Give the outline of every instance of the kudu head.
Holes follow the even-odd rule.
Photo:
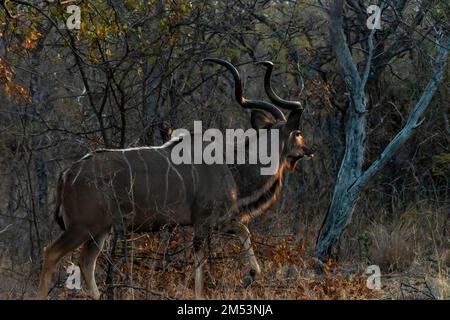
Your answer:
[[[298,161],[304,157],[313,157],[313,153],[312,149],[308,148],[305,143],[299,127],[303,108],[300,102],[283,100],[275,94],[271,86],[270,81],[273,68],[273,63],[269,61],[259,62],[263,66],[267,67],[267,71],[265,75],[264,84],[266,92],[273,104],[262,101],[254,100],[250,100],[243,97],[243,89],[240,75],[237,69],[229,62],[221,59],[211,58],[207,58],[202,61],[208,61],[220,64],[225,67],[232,73],[235,83],[235,97],[238,103],[244,108],[251,109],[251,123],[254,129],[278,129],[280,142],[280,164],[286,164],[288,171],[293,171]],[[290,110],[287,120],[283,113],[278,107]],[[267,113],[273,116],[272,119]]]
[[[274,64],[270,61],[263,61],[255,63],[266,67],[266,71],[264,79],[264,86],[266,93],[273,104],[279,107],[290,111],[287,121],[282,125],[281,132],[281,136],[280,140],[285,143],[283,150],[283,152],[290,170],[294,170],[297,161],[304,157],[312,158],[314,154],[313,150],[305,145],[304,139],[300,130],[300,120],[304,109],[301,103],[297,101],[288,101],[281,98],[273,91],[271,84],[271,80]]]

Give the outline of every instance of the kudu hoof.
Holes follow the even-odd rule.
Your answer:
[[[242,283],[243,288],[246,288],[251,285],[254,280],[256,275],[256,271],[252,269],[249,274],[250,275],[246,275],[243,280],[243,285]]]
[[[320,276],[324,274],[324,263],[319,259],[318,258],[314,258],[314,270],[316,275]]]

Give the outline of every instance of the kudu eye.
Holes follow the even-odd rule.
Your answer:
[[[298,130],[294,132],[295,137],[298,137],[296,138],[301,137],[301,132]]]

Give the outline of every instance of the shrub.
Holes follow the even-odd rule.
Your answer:
[[[370,259],[373,264],[379,265],[382,270],[386,272],[399,271],[404,271],[409,268],[414,260],[415,254],[415,229],[412,223],[403,219],[398,219],[389,224],[373,223],[370,233],[371,241]]]

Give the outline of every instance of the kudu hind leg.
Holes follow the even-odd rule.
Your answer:
[[[70,227],[66,231],[59,236],[60,237],[45,249],[43,266],[41,272],[40,281],[37,298],[40,299],[46,299],[49,289],[50,282],[54,271],[61,258],[78,247],[87,240],[88,240],[89,236],[88,232],[83,228]]]
[[[109,233],[103,233],[89,240],[84,244],[80,258],[80,268],[87,286],[88,291],[91,297],[97,301],[100,297],[100,293],[97,286],[95,279],[95,271],[96,261],[98,256],[102,249],[106,239]]]
[[[205,247],[206,237],[196,234],[193,241],[194,257],[195,279],[194,277],[195,295],[195,299],[201,299],[203,296],[203,287],[204,283],[203,274],[203,266],[205,262],[206,255],[205,254]]]

